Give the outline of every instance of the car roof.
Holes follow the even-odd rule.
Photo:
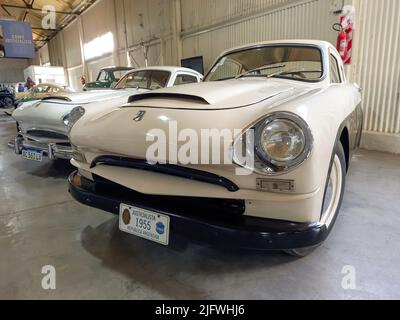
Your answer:
[[[180,71],[185,72],[186,72],[195,74],[203,76],[200,73],[195,70],[189,68],[174,66],[150,66],[148,67],[135,69],[134,71],[156,70],[159,71],[168,71],[172,73]]]
[[[109,67],[105,67],[101,68],[101,70],[110,71],[127,71],[135,69],[132,67],[115,66],[107,66]]]
[[[309,45],[318,47],[322,49],[323,50],[327,50],[331,48],[335,49],[335,48],[330,42],[319,40],[305,40],[307,39],[302,40],[296,39],[298,40],[281,40],[267,41],[254,43],[236,47],[226,50],[221,54],[220,54],[218,58],[219,58],[231,52],[232,52],[249,48],[261,46],[274,45]]]

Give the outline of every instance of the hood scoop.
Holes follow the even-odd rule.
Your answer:
[[[195,95],[179,93],[171,93],[159,92],[161,93],[151,92],[153,93],[148,93],[133,95],[129,97],[128,102],[129,103],[146,100],[147,99],[152,99],[156,98],[165,99],[170,99],[185,100],[189,102],[193,102],[206,105],[210,105],[210,103],[202,97]]]
[[[41,101],[63,101],[69,102],[73,101],[69,98],[65,96],[52,96],[50,97],[46,97],[41,99]]]

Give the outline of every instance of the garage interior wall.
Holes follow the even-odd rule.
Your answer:
[[[400,153],[400,61],[398,53],[400,52],[400,0],[357,0],[356,5],[358,16],[358,25],[355,38],[356,50],[354,58],[352,80],[356,81],[363,89],[364,128],[362,145],[365,149],[382,151],[394,153]]]
[[[209,0],[203,1],[188,0],[182,2],[182,17],[183,39],[183,56],[203,55],[205,60],[205,69],[209,68],[213,60],[225,49],[260,41],[286,39],[316,39],[325,40],[335,43],[337,34],[332,29],[332,25],[337,22],[338,18],[330,9],[330,0],[288,1],[267,0],[213,1]],[[195,19],[194,12],[200,12]],[[207,12],[215,12],[211,15],[207,15]]]
[[[24,69],[29,66],[29,59],[16,59],[4,58],[0,58],[0,83],[5,84],[14,84],[20,82],[25,82],[24,75]]]
[[[363,107],[365,115],[363,146],[369,149],[400,153],[399,77],[400,61],[395,58],[399,48],[399,34],[394,31],[399,29],[400,1],[396,0],[251,0],[100,0],[49,43],[48,47],[51,64],[60,63],[67,69],[70,83],[78,89],[80,75],[85,74],[89,80],[93,80],[100,68],[111,64],[130,65],[134,67],[143,67],[147,65],[178,65],[181,58],[201,55],[204,59],[204,67],[207,71],[217,55],[229,48],[253,42],[280,39],[319,39],[328,41],[336,45],[337,34],[331,26],[339,21],[339,16],[334,13],[334,4],[354,4],[357,9],[357,27],[355,35],[355,49],[352,66],[349,70],[350,79],[356,81],[363,87],[364,100]],[[83,59],[83,44],[110,31],[114,34],[115,50],[110,55],[89,61]],[[390,35],[386,30],[394,30]],[[64,45],[65,51],[63,55],[62,49]]]

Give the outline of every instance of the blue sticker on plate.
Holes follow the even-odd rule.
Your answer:
[[[163,223],[162,222],[158,222],[156,225],[156,229],[157,233],[161,235],[164,234],[165,230],[165,227]]]

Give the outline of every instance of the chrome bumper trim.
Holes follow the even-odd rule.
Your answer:
[[[34,141],[27,141],[22,137],[16,137],[14,140],[9,142],[8,145],[9,148],[14,149],[14,152],[19,155],[22,154],[22,149],[31,147],[43,151],[43,155],[47,156],[50,160],[61,159],[69,160],[72,159],[73,151],[71,146],[63,146],[56,143],[42,143]]]

